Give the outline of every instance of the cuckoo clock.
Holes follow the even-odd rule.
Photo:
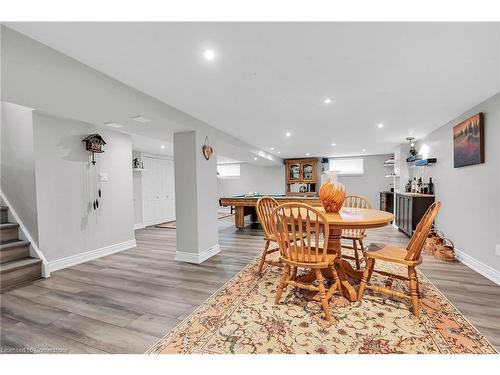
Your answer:
[[[106,144],[106,143],[102,137],[98,134],[91,134],[81,141],[85,142],[86,150],[92,153],[92,164],[96,165],[95,158],[95,153],[103,153],[102,146]]]

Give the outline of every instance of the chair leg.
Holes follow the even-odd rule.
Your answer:
[[[375,260],[371,258],[367,258],[366,261],[366,267],[364,272],[363,273],[359,287],[358,294],[358,301],[362,298],[366,285],[370,280],[372,275],[375,263]]]
[[[334,265],[330,266],[330,268],[333,275],[335,283],[331,286],[327,293],[327,298],[329,301],[331,297],[332,297],[336,290],[338,290],[340,296],[343,296],[339,277]]]
[[[358,251],[357,241],[355,238],[353,241],[353,248],[355,260],[356,269],[359,270],[360,268],[360,261]]]
[[[324,279],[322,273],[320,269],[316,269],[316,277],[318,281],[319,285],[318,285],[320,296],[321,301],[324,313],[327,321],[331,321],[331,317],[329,309],[329,305],[327,296],[324,284]]]
[[[408,271],[410,287],[410,293],[413,310],[414,315],[418,317],[420,312],[419,300],[418,291],[418,282],[415,267],[408,267]]]
[[[275,304],[279,304],[279,301],[281,297],[282,293],[286,286],[286,282],[289,275],[290,270],[290,266],[286,265],[282,268],[282,272],[278,287],[276,293],[275,300]]]
[[[265,246],[264,251],[263,251],[259,265],[258,272],[261,273],[267,254],[270,243],[269,239],[268,241],[267,239]]]

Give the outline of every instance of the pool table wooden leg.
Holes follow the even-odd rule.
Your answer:
[[[236,206],[235,209],[235,227],[238,229],[243,230],[244,226],[244,207],[242,206]]]

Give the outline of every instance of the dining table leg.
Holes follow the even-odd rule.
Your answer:
[[[333,252],[337,254],[335,261],[335,268],[337,272],[340,283],[340,289],[344,297],[351,301],[357,301],[357,293],[355,289],[351,284],[347,278],[348,273],[350,275],[355,271],[348,261],[342,259],[341,236],[341,229],[330,229],[330,234],[329,238],[328,247],[329,252]],[[326,277],[334,279],[334,276],[330,269],[326,269],[322,271]],[[362,272],[359,277],[361,279]]]

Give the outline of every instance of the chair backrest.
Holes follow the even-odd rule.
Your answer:
[[[271,229],[271,215],[273,211],[279,204],[277,200],[269,196],[265,196],[258,199],[256,203],[256,210],[259,221],[264,231],[266,237],[270,237],[273,233]]]
[[[370,202],[367,198],[357,195],[350,194],[346,196],[343,207],[350,208],[355,208],[372,209],[372,206]],[[346,236],[363,236],[365,232],[365,229],[346,229],[341,233]]]
[[[280,248],[280,252],[282,257],[290,261],[298,263],[317,263],[326,261],[329,235],[329,228],[327,219],[325,215],[314,207],[301,203],[292,202],[282,204],[275,208],[271,216],[271,226],[276,239]]]
[[[436,201],[429,207],[418,224],[407,247],[407,256],[404,258],[407,260],[415,261],[419,259],[426,239],[428,236],[432,225],[439,211],[441,206],[441,202]]]
[[[358,195],[350,194],[348,195],[347,195],[344,202],[343,207],[352,208],[357,208],[372,209],[372,206],[370,202],[367,198]]]

